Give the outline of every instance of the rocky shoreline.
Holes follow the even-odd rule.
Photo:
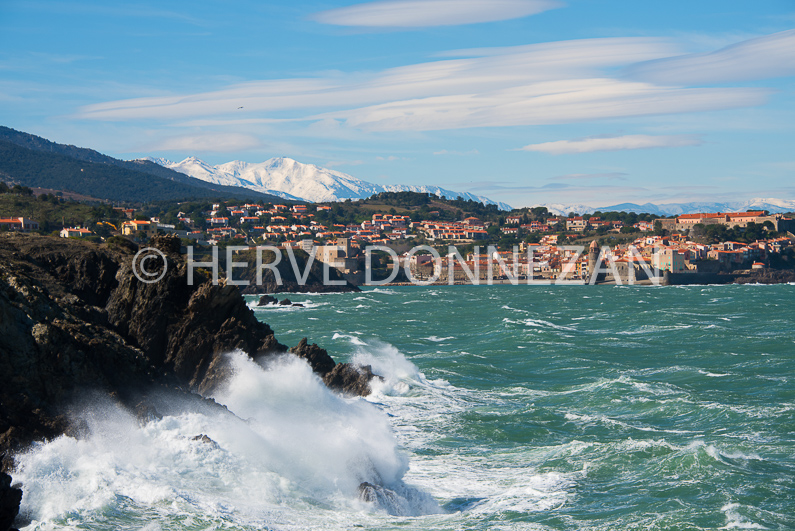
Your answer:
[[[150,245],[161,250],[166,257],[166,270],[160,282],[142,283],[133,273],[131,266],[136,249],[122,244],[110,245],[33,235],[0,234],[0,453],[7,455],[2,464],[3,472],[13,472],[13,454],[36,441],[48,440],[63,434],[77,435],[81,427],[73,425],[66,407],[79,393],[91,392],[107,396],[141,416],[157,415],[166,406],[162,396],[177,395],[197,402],[215,404],[207,397],[223,383],[230,370],[224,354],[240,349],[259,362],[278,355],[294,355],[305,359],[327,386],[343,394],[368,395],[370,379],[375,377],[369,368],[336,363],[325,350],[305,339],[292,349],[280,343],[269,326],[257,320],[236,286],[215,285],[199,270],[190,286],[185,260],[179,253],[179,239],[155,237]],[[9,530],[17,513],[21,494],[6,474],[0,477],[0,531]]]
[[[746,275],[740,276],[735,279],[733,283],[740,284],[772,284],[795,283],[795,269],[765,269],[761,270],[755,270]]]

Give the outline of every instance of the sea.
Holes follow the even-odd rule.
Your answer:
[[[23,485],[22,529],[159,530],[620,530],[795,529],[795,285],[651,286],[499,286],[368,287],[358,294],[282,294],[301,306],[256,307],[256,296],[247,298],[258,318],[272,326],[282,344],[296,344],[303,336],[327,349],[336,360],[370,365],[381,377],[367,398],[343,397],[329,391],[302,360],[286,355],[259,365],[240,352],[228,353],[233,372],[227,386],[213,395],[227,410],[186,407],[171,415],[142,421],[109,400],[96,400],[78,413],[89,429],[80,440],[65,436],[37,446],[19,457],[14,479]]]

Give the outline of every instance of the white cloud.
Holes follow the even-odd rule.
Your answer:
[[[612,151],[670,147],[696,146],[703,143],[699,138],[691,135],[663,135],[659,136],[645,135],[628,135],[613,137],[594,137],[572,140],[567,140],[548,142],[524,146],[521,150],[549,153],[553,155],[583,153],[599,151]]]
[[[581,181],[600,180],[604,179],[611,180],[627,180],[626,178],[627,174],[622,172],[612,172],[608,173],[577,174],[564,175],[552,178],[552,180],[568,180]]]
[[[477,149],[473,149],[465,151],[448,150],[444,149],[439,151],[433,152],[433,155],[450,155],[459,156],[476,155],[480,153]]]
[[[252,114],[293,109],[320,109],[326,107],[348,107],[443,95],[479,92],[560,79],[570,79],[596,74],[600,68],[614,67],[671,55],[675,49],[659,39],[631,38],[610,38],[567,41],[506,48],[493,48],[491,56],[480,50],[476,57],[428,62],[388,69],[374,74],[346,74],[323,77],[257,81],[227,87],[216,91],[193,94],[130,99],[91,105],[82,108],[79,117],[104,120],[196,118],[202,116],[222,115],[230,119],[245,120],[255,118]]]
[[[310,18],[324,24],[343,26],[404,28],[470,24],[520,18],[565,6],[562,2],[554,0],[397,0],[364,3],[320,12]]]
[[[669,44],[658,39],[634,38],[610,38],[559,42],[461,52],[469,57],[415,64],[367,74],[354,73],[328,75],[324,77],[258,81],[227,87],[213,92],[122,100],[87,106],[78,114],[78,118],[105,120],[178,120],[201,123],[211,116],[220,124],[225,120],[254,122],[259,119],[272,120],[276,111],[282,120],[323,122],[348,131],[351,127],[366,131],[427,130],[550,124],[657,114],[683,113],[752,106],[764,103],[770,91],[757,88],[681,88],[607,77],[604,70],[671,55],[675,52]]]
[[[747,40],[726,47],[711,53],[687,55],[650,61],[630,67],[627,72],[631,77],[655,83],[692,85],[697,84],[708,84],[791,76],[795,75],[795,30],[786,31]]]
[[[146,147],[145,150],[158,151],[169,151],[173,150],[186,151],[193,153],[198,152],[230,152],[255,148],[263,145],[256,137],[249,135],[233,133],[220,133],[216,134],[208,133],[206,134],[190,135],[167,138]]]
[[[693,112],[759,105],[765,102],[769,91],[762,89],[729,88],[721,89],[683,89],[660,87],[643,83],[633,83],[601,78],[591,79],[578,79],[540,83],[477,94],[454,95],[402,101],[333,113],[324,116],[345,119],[348,125],[371,131],[423,131],[480,127],[496,127],[569,123],[621,117]]]
[[[330,161],[323,165],[327,168],[332,168],[344,166],[356,166],[364,164],[364,161],[360,160],[352,160],[348,161]]]

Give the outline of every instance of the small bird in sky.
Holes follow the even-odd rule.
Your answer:
[[[239,108],[238,106],[238,109],[242,109],[243,107],[244,106],[240,106]]]

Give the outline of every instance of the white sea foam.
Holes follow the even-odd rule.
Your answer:
[[[727,373],[715,373],[711,372],[701,369],[698,370],[699,373],[708,377],[722,377],[729,376],[729,374]]]
[[[739,503],[730,503],[723,506],[721,510],[724,514],[727,520],[727,524],[719,529],[768,529],[768,528],[760,524],[752,522],[746,517],[740,514],[738,510],[742,508]]]
[[[310,300],[291,300],[292,305],[271,304],[260,306],[256,300],[254,301],[250,301],[246,303],[249,308],[256,312],[267,311],[292,311],[318,308],[330,304],[327,302],[321,302]],[[293,306],[292,304],[299,304],[302,306]]]
[[[370,365],[375,373],[382,377],[383,381],[371,382],[371,387],[376,394],[406,394],[412,385],[416,385],[421,382],[425,382],[425,378],[413,363],[412,363],[392,345],[376,340],[372,340],[358,346],[352,357],[352,362],[361,365]]]
[[[427,337],[421,339],[423,339],[434,342],[440,343],[451,339],[455,339],[455,337],[453,336],[443,337],[439,337],[434,335]]]
[[[375,288],[371,289],[364,289],[363,292],[370,293],[374,293],[392,295],[397,294],[397,292],[391,289],[385,288]]]
[[[331,340],[343,339],[347,339],[351,343],[355,345],[365,345],[367,344],[358,337],[354,335],[334,333]]]
[[[89,435],[79,440],[65,436],[37,446],[20,457],[15,479],[24,483],[23,514],[33,521],[31,527],[47,528],[57,518],[92,518],[122,503],[135,514],[193,519],[199,528],[239,526],[291,528],[297,514],[319,518],[314,528],[344,528],[348,525],[339,519],[363,511],[390,511],[407,516],[441,511],[430,496],[404,484],[402,479],[408,468],[408,459],[398,444],[386,414],[362,399],[345,399],[329,391],[304,361],[287,355],[271,362],[266,370],[239,352],[229,357],[234,373],[227,388],[214,396],[235,415],[213,408],[168,416],[142,424],[118,405],[106,402],[94,403],[80,415],[87,422]],[[392,505],[376,507],[359,499],[359,484],[365,481],[390,489]],[[192,439],[199,434],[207,435],[213,443]]]

